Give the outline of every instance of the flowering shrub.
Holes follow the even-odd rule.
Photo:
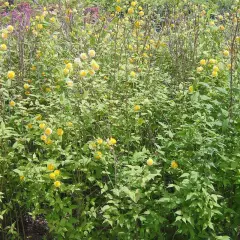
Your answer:
[[[87,2],[67,1],[61,5],[53,4],[41,8],[33,3],[24,5],[27,13],[24,18],[9,18],[10,11],[2,20],[0,47],[0,201],[1,206],[0,217],[2,239],[29,239],[23,220],[26,215],[39,222],[43,217],[47,223],[42,236],[51,239],[238,239],[240,222],[239,153],[240,122],[239,105],[239,53],[240,37],[239,28],[240,10],[236,2],[229,11],[224,12],[213,5],[201,4],[185,1],[168,5],[157,12],[154,4],[139,1],[123,2],[118,0],[105,8],[100,6],[91,8]],[[18,8],[14,5],[9,7],[13,17]]]

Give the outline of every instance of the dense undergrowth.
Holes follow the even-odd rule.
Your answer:
[[[237,239],[240,225],[240,172],[239,55],[240,38],[239,29],[240,8],[237,1],[225,7],[188,1],[175,2],[156,7],[155,2],[139,1],[125,2],[118,0],[110,4],[93,6],[88,2],[71,1],[41,4],[16,2],[10,6],[6,3],[1,4],[0,75],[0,207],[1,239],[27,239],[27,233],[23,223],[26,215],[34,217],[43,216],[47,222],[46,239],[144,239]]]

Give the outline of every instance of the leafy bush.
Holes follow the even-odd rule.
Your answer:
[[[1,183],[0,194],[2,239],[28,239],[23,217],[29,215],[36,219],[42,215],[47,221],[47,233],[41,234],[51,239],[237,239],[240,224],[239,151],[240,121],[239,108],[239,9],[234,4],[229,12],[219,13],[217,8],[206,9],[209,6],[185,1],[162,7],[159,13],[154,4],[134,1],[126,4],[119,1],[113,2],[107,10],[102,7],[88,8],[88,2],[68,1],[61,5],[51,4],[41,8],[33,3],[8,6],[2,5],[0,52],[0,141]],[[21,15],[16,19],[14,14],[27,9],[29,14]]]

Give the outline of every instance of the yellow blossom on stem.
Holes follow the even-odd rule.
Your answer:
[[[176,161],[172,161],[171,163],[171,167],[174,169],[178,168],[178,163]]]
[[[147,165],[149,166],[152,166],[153,164],[153,159],[149,158],[147,161]]]
[[[58,188],[61,186],[61,182],[59,181],[55,181],[54,184],[55,187]]]
[[[51,163],[47,165],[47,169],[50,171],[53,171],[55,167],[54,164]]]

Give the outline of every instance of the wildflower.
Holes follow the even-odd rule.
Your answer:
[[[52,134],[52,129],[50,128],[46,128],[45,132],[44,133],[48,136]]]
[[[64,75],[68,75],[70,71],[68,70],[70,69],[65,68],[63,71]]]
[[[216,62],[216,60],[214,59],[209,59],[209,63],[211,64],[215,64]]]
[[[147,165],[149,166],[152,166],[153,164],[153,159],[149,158],[147,161]]]
[[[130,74],[130,76],[134,78],[135,76],[136,78],[136,73],[133,71],[131,71]]]
[[[50,171],[53,171],[55,167],[55,166],[51,163],[47,165],[47,169]]]
[[[116,6],[116,12],[121,12],[122,8],[120,6]]]
[[[224,50],[223,53],[223,54],[225,57],[229,56],[229,51],[228,50]]]
[[[103,142],[103,139],[99,138],[98,137],[97,142],[100,146]]]
[[[97,158],[98,160],[102,158],[102,153],[99,151],[97,151],[94,156],[96,160]]]
[[[77,65],[81,65],[81,59],[79,58],[75,58],[74,61],[75,64]]]
[[[61,182],[59,181],[55,181],[54,184],[55,187],[58,188],[61,186]]]
[[[15,106],[15,103],[12,99],[9,103],[10,106],[13,107]]]
[[[32,71],[36,71],[36,66],[32,66],[31,69]]]
[[[62,136],[64,132],[63,129],[59,128],[58,130],[57,128],[57,134],[58,136]]]
[[[13,71],[9,71],[7,75],[7,76],[9,79],[13,79],[15,76],[15,72]]]
[[[51,145],[53,141],[50,139],[46,139],[45,142],[45,144],[50,145]]]
[[[55,173],[50,173],[49,175],[50,179],[55,179],[56,176]]]
[[[131,1],[131,6],[134,7],[137,5],[137,1],[133,1],[132,3]]]
[[[94,76],[95,75],[95,71],[93,69],[89,69],[88,72],[91,76]]]
[[[47,136],[46,135],[42,135],[41,138],[42,141],[46,141],[47,140]]]
[[[73,81],[69,80],[68,79],[66,83],[68,87],[73,87]]]
[[[225,30],[225,27],[222,25],[220,25],[219,28],[222,32],[223,31]]]
[[[134,24],[136,28],[139,28],[141,26],[141,22],[140,21],[136,21]]]
[[[42,115],[41,114],[37,114],[36,117],[37,122],[38,121],[42,119]]]
[[[51,23],[55,23],[56,19],[53,17],[51,17],[50,20]]]
[[[232,67],[232,65],[230,63],[228,65],[227,63],[227,67],[230,71]]]
[[[42,28],[43,30],[43,25],[41,24],[37,24],[37,29],[41,30]]]
[[[99,70],[99,66],[95,60],[92,60],[91,62],[91,66],[93,70],[98,71]]]
[[[215,22],[214,21],[210,21],[209,24],[210,26],[214,26],[215,24]]]
[[[9,2],[4,2],[4,6],[7,7],[9,6]]]
[[[81,53],[80,56],[81,59],[84,60],[88,59],[88,57],[86,53]]]
[[[73,68],[72,63],[67,63],[66,65],[66,69],[71,70]]]
[[[139,11],[142,11],[143,9],[140,5],[138,8]]]
[[[8,37],[8,33],[4,32],[3,32],[1,36],[2,36],[3,39],[7,39]]]
[[[60,170],[55,170],[54,172],[55,176],[59,176],[60,174]]]
[[[128,14],[133,14],[134,13],[134,9],[132,7],[128,9]]]
[[[203,60],[200,60],[200,65],[206,65],[206,63],[207,63],[205,59],[201,59]]]
[[[26,90],[30,88],[29,84],[27,84],[25,83],[23,87],[24,87],[25,91]]]
[[[11,33],[14,31],[14,27],[12,25],[8,25],[7,28],[8,32]]]
[[[189,92],[192,93],[194,89],[193,90],[193,86],[189,86]]]
[[[178,163],[176,161],[172,161],[171,163],[171,167],[174,169],[178,168]]]
[[[218,66],[214,66],[213,69],[213,71],[218,72],[219,71],[219,67]]]
[[[81,78],[82,77],[83,78],[87,76],[87,71],[85,70],[81,70],[79,74]]]
[[[116,144],[117,143],[116,139],[115,139],[111,137],[108,142],[109,143],[107,144],[111,146]]]
[[[139,16],[144,16],[145,13],[142,11],[140,11],[139,14]]]
[[[136,112],[140,110],[140,105],[135,105],[134,108],[135,113]]]
[[[213,71],[212,73],[212,77],[217,77],[218,76],[218,72],[217,71]]]
[[[197,67],[197,72],[199,73],[203,71],[203,67],[201,66],[199,67]]]
[[[96,53],[94,50],[89,50],[88,54],[91,58],[95,57]]]
[[[19,178],[20,178],[20,181],[24,181],[25,177],[21,175]]]
[[[0,50],[5,51],[7,50],[7,48],[6,44],[1,44],[0,46]]]
[[[32,129],[32,127],[33,127],[31,123],[30,123],[27,125],[28,129]]]
[[[218,19],[221,20],[223,20],[223,16],[222,15],[218,15]]]
[[[44,129],[46,125],[45,123],[40,123],[39,126],[40,129]]]

